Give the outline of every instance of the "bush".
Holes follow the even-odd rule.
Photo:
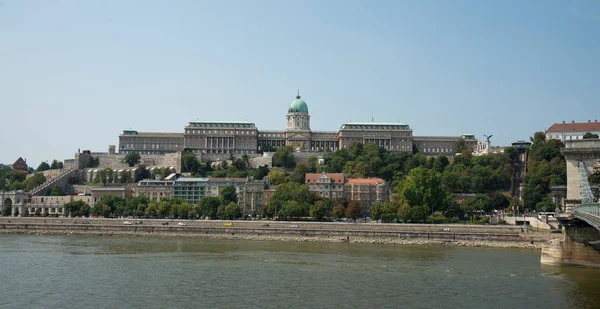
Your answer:
[[[439,224],[444,223],[448,223],[451,221],[447,218],[442,216],[429,216],[426,221],[428,223]]]
[[[499,219],[498,224],[503,225],[507,225],[508,224],[505,220],[501,219]]]
[[[489,223],[489,218],[487,217],[479,217],[481,218],[477,218],[474,222],[474,223],[481,224],[485,224]]]

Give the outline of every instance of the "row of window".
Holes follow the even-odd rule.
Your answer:
[[[239,130],[236,131],[226,130],[186,130],[186,134],[229,134],[250,135],[255,135],[256,131],[252,130],[253,131]]]

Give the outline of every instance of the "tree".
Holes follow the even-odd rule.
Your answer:
[[[90,206],[86,203],[83,201],[79,200],[77,201],[69,202],[64,204],[64,207],[66,211],[66,214],[71,217],[88,217],[90,214]]]
[[[262,180],[269,174],[270,170],[268,166],[266,165],[262,165],[264,166],[259,166],[253,173],[252,171],[252,176],[255,178],[253,179]]]
[[[397,212],[397,216],[398,220],[399,220],[406,223],[407,222],[412,218],[411,213],[411,209],[409,205],[405,203],[402,203],[398,208]]]
[[[52,196],[63,196],[65,195],[63,191],[59,186],[55,185],[56,186],[53,186],[49,195]]]
[[[227,219],[233,219],[237,218],[241,216],[241,211],[239,206],[234,202],[231,202],[225,207],[224,212],[224,218]]]
[[[461,153],[466,150],[468,149],[468,147],[466,143],[464,138],[460,137],[456,142],[456,145],[455,150],[456,148],[456,153]]]
[[[323,200],[318,200],[320,201],[317,201],[310,207],[309,212],[310,217],[314,218],[318,221],[320,221],[325,217],[331,212],[331,203],[327,203],[327,202]]]
[[[429,209],[427,207],[423,206],[416,206],[411,208],[411,220],[416,221],[421,221],[425,222],[426,221]]]
[[[111,195],[101,197],[100,201],[96,202],[94,206],[91,210],[91,214],[96,216],[105,217],[113,217],[118,215],[117,209],[124,209],[125,204],[125,200],[117,196]]]
[[[150,201],[144,213],[146,217],[151,218],[153,218],[157,216],[158,212],[158,207],[155,201]]]
[[[45,171],[50,169],[50,165],[46,162],[41,162],[39,166],[37,167],[36,171],[39,172]]]
[[[123,164],[124,163],[128,164],[129,167],[132,167],[140,163],[141,157],[141,155],[137,152],[130,152],[132,153],[128,153],[123,160]]]
[[[151,178],[151,174],[149,170],[144,164],[140,164],[135,170],[134,175],[134,181],[137,182],[138,182],[144,179],[148,179]]]
[[[432,213],[436,208],[439,210],[445,210],[449,199],[452,198],[441,188],[441,179],[439,175],[432,170],[428,170],[422,167],[418,167],[410,171],[408,179],[399,185],[397,192],[403,201],[405,201],[410,207],[422,206],[428,209]]]
[[[302,184],[305,180],[305,176],[308,171],[308,166],[306,163],[300,162],[301,163],[297,163],[292,176],[292,180],[298,183]]]
[[[269,207],[265,208],[264,215],[268,216],[275,215],[275,213],[279,214],[279,211],[285,207],[288,201],[296,201],[302,210],[303,216],[308,215],[310,206],[315,202],[316,198],[315,194],[309,191],[307,184],[299,184],[295,182],[288,182],[277,186],[274,193],[269,202]]]
[[[445,155],[441,154],[435,158],[431,168],[440,173],[442,173],[446,167],[450,164],[448,159]]]
[[[348,206],[345,210],[345,214],[344,212],[345,217],[354,219],[355,220],[359,218],[361,216],[360,209],[359,205],[357,201],[351,201]]]
[[[227,205],[232,202],[237,204],[238,198],[236,188],[232,185],[228,185],[219,189],[219,197],[220,195],[222,201],[222,205]]]
[[[584,134],[583,139],[598,139],[599,137],[599,135],[598,134],[594,134],[590,132],[586,132],[588,133]]]
[[[202,216],[209,217],[207,218],[215,219],[217,218],[219,206],[221,206],[221,199],[217,197],[208,196],[200,199],[198,203],[199,206],[202,211]]]
[[[288,177],[286,173],[285,172],[277,171],[272,171],[268,173],[269,180],[271,185],[277,185],[285,183],[288,181]]]
[[[548,211],[550,212],[554,212],[556,208],[559,208],[559,205],[553,202],[550,198],[546,196],[541,201],[536,204],[536,211],[540,212],[544,212]]]
[[[55,159],[54,159],[51,164],[50,167],[50,169],[57,169],[61,168],[59,166],[59,161],[58,161]],[[62,161],[61,164],[62,166]]]
[[[333,209],[333,216],[338,219],[340,219],[344,217],[346,209],[345,208],[343,205],[336,205]]]
[[[289,168],[293,168],[295,165],[295,159],[293,154],[293,150],[291,146],[284,146],[284,147],[277,149],[273,155],[273,166]]]
[[[597,172],[589,176],[588,181],[593,185],[600,185],[600,172]]]
[[[3,216],[11,216],[12,212],[12,206],[10,203],[6,205],[4,205],[2,213]]]

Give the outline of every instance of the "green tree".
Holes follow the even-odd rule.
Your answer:
[[[456,141],[455,150],[456,148],[456,153],[461,153],[464,151],[469,149],[465,141],[465,139],[461,137]]]
[[[272,186],[273,185],[279,185],[288,182],[289,177],[287,175],[285,172],[277,171],[276,172],[275,170],[268,173],[269,180]]]
[[[319,221],[320,221],[325,217],[332,211],[331,207],[331,203],[327,203],[327,202],[323,200],[318,200],[320,201],[317,201],[310,207],[309,212],[310,217],[311,217]]]
[[[305,180],[305,176],[308,171],[308,165],[305,163],[301,162],[296,164],[292,177],[292,180],[298,183],[303,184]]]
[[[217,197],[208,196],[200,199],[198,203],[202,211],[202,216],[209,217],[207,218],[215,219],[217,218],[219,206],[221,206],[221,199]]]
[[[232,185],[228,185],[219,189],[219,195],[222,201],[222,205],[227,205],[232,202],[237,203],[238,202],[238,198],[236,188]]]
[[[39,166],[37,167],[36,171],[39,172],[45,171],[50,169],[50,165],[46,162],[41,162]]]
[[[431,212],[435,210],[445,210],[447,206],[448,200],[452,198],[442,189],[440,176],[432,170],[428,170],[422,167],[418,167],[410,171],[408,179],[399,185],[397,192],[403,201],[413,208],[417,206],[422,206],[426,208]]]
[[[441,154],[435,158],[433,163],[432,165],[432,169],[440,173],[444,172],[444,170],[450,163],[448,159],[445,155]]]
[[[268,176],[268,175],[270,172],[270,170],[268,166],[266,165],[262,165],[264,166],[259,166],[256,170],[251,173],[254,178],[255,179],[260,180],[264,179],[264,177]]]
[[[2,213],[3,216],[11,216],[12,210],[12,205],[10,204],[6,205],[4,205]]]
[[[598,134],[594,134],[590,132],[586,132],[588,133],[584,134],[583,139],[598,139],[599,137],[599,135]]]
[[[77,201],[69,202],[64,204],[64,207],[66,211],[66,214],[71,217],[88,217],[90,214],[90,206],[86,203],[83,201],[79,200]]]
[[[426,221],[429,209],[425,206],[416,206],[411,208],[410,213],[411,211],[411,220],[416,222],[420,221],[424,222]]]
[[[168,217],[171,212],[171,207],[172,209],[170,202],[167,200],[161,200],[158,205],[157,214],[157,215],[162,217],[164,218]]]
[[[50,169],[57,169],[61,168],[60,166],[61,164],[62,166],[62,162],[60,162],[55,159],[51,162]],[[61,163],[60,165],[59,164],[60,163]]]
[[[546,196],[541,201],[536,204],[536,211],[539,212],[551,212],[555,211],[556,208],[559,208],[559,205],[555,203],[551,200],[551,198]]]
[[[182,172],[188,172],[194,174],[200,174],[203,169],[201,169],[201,165],[200,163],[194,154],[189,152],[185,152],[182,156]]]
[[[289,168],[293,168],[295,165],[295,159],[293,154],[293,150],[291,146],[284,146],[284,147],[277,149],[273,155],[273,166]]]
[[[411,209],[409,205],[405,203],[404,203],[400,205],[397,210],[397,216],[398,220],[399,220],[406,223],[407,222],[412,219]]]
[[[125,200],[117,196],[112,195],[102,196],[99,201],[95,203],[94,207],[91,210],[92,215],[103,217],[113,217],[118,215],[117,209],[124,209],[125,204]]]
[[[310,205],[313,205],[316,199],[315,194],[309,191],[307,185],[294,182],[288,182],[277,186],[274,193],[269,202],[269,207],[265,208],[264,215],[271,216],[283,209],[288,201],[297,201],[303,212],[303,216],[307,216],[309,211]]]
[[[224,210],[224,218],[227,219],[235,219],[240,217],[241,215],[241,210],[239,206],[234,202],[229,202],[231,203],[228,203]]]
[[[141,155],[137,152],[130,152],[132,153],[128,153],[123,160],[123,163],[128,164],[129,167],[132,167],[140,163],[141,157]]]
[[[151,218],[153,218],[157,216],[158,214],[158,207],[156,203],[157,202],[151,201],[148,204],[144,213],[146,217]]]
[[[56,185],[52,187],[50,194],[50,196],[63,196],[65,195],[63,191],[59,186]]]
[[[588,181],[593,185],[600,185],[600,172],[597,172],[589,176]]]
[[[151,178],[151,174],[149,170],[144,164],[140,164],[135,170],[134,174],[134,178],[135,182],[138,182],[144,179],[148,179]]]

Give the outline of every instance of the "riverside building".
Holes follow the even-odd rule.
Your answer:
[[[190,121],[183,129],[183,133],[166,133],[140,132],[133,130],[125,130],[119,137],[119,153],[137,152],[144,154],[158,154],[188,150],[200,156],[210,159],[223,158],[233,155],[250,155],[265,151],[271,151],[284,146],[290,146],[297,152],[321,152],[347,149],[356,143],[374,143],[390,151],[400,152],[411,151],[415,148],[425,155],[443,154],[452,156],[456,154],[456,141],[462,137],[473,152],[477,151],[478,140],[473,135],[467,134],[460,136],[413,136],[413,132],[409,125],[395,122],[353,122],[343,123],[337,131],[312,131],[310,125],[310,116],[307,104],[299,94],[290,104],[285,119],[286,125],[284,130],[259,130],[253,122],[243,121]]]

